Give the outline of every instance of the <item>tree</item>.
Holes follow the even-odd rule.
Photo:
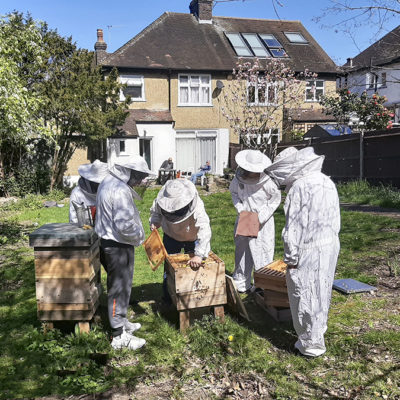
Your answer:
[[[339,125],[348,124],[351,118],[355,116],[359,120],[358,125],[368,130],[390,129],[392,127],[392,123],[391,119],[394,115],[383,104],[387,101],[386,97],[375,93],[372,97],[368,97],[367,93],[363,92],[360,96],[351,92],[346,89],[340,89],[337,94],[337,96],[323,96],[319,103],[324,107],[324,112],[329,115],[333,115],[336,119]]]
[[[314,78],[317,76],[306,70],[297,74],[285,65],[284,61],[278,59],[264,60],[255,59],[254,62],[239,60],[236,67],[233,71],[233,78],[224,90],[222,113],[237,136],[241,145],[247,148],[260,150],[272,158],[275,154],[278,130],[282,125],[284,108],[291,108],[303,100],[305,87],[302,79]]]
[[[62,38],[51,31],[48,40],[49,48],[56,55],[52,57],[48,70],[48,78],[44,81],[41,89],[45,99],[45,105],[43,109],[43,116],[48,127],[52,130],[55,143],[52,165],[51,190],[55,185],[60,185],[68,163],[76,149],[88,147],[114,133],[117,126],[123,124],[127,114],[126,110],[129,99],[121,103],[119,97],[122,86],[118,81],[117,71],[113,70],[106,79],[103,75],[100,68],[94,66],[92,52],[76,49],[69,39]]]
[[[71,39],[60,36],[56,30],[49,29],[46,23],[37,23],[29,16],[15,12],[0,20],[0,168],[3,178],[17,175],[26,157],[27,151],[34,152],[40,141],[46,140],[52,154],[48,161],[51,166],[51,175],[50,188],[60,184],[68,162],[77,148],[90,146],[115,132],[116,126],[121,125],[125,119],[128,99],[124,102],[119,102],[119,95],[122,85],[118,82],[117,71],[112,71],[106,80],[99,67],[95,67],[93,53],[86,50],[78,49]]]
[[[31,149],[32,140],[39,135],[48,135],[49,131],[44,126],[39,116],[39,112],[43,105],[43,100],[33,88],[35,79],[42,65],[44,54],[44,44],[40,25],[35,23],[29,16],[25,18],[19,12],[0,18],[0,178],[4,179],[14,165],[14,156]]]
[[[371,28],[371,34],[374,38],[378,36],[383,32],[387,33],[387,23],[396,18],[400,15],[400,0],[330,0],[330,5],[322,10],[322,14],[314,18],[315,22],[322,23],[330,16],[334,15],[336,20],[334,24],[327,25],[327,27],[342,31],[348,34],[353,41],[356,46],[355,31],[359,28],[367,26]]]

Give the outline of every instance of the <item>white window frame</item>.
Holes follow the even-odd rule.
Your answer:
[[[292,44],[309,44],[309,43],[300,32],[284,32],[284,34],[289,42]],[[290,35],[296,35],[298,36],[300,40],[292,40],[290,39]]]
[[[259,96],[258,82],[255,83],[251,82],[247,82],[247,104],[250,106],[272,106],[270,105],[276,106],[277,104],[277,100],[278,94],[277,90],[278,88],[276,83],[266,83],[265,92],[265,100],[268,100],[269,96],[269,90],[274,89],[275,93],[274,97],[276,101],[274,102],[269,102],[267,101],[263,102],[259,102],[258,96]],[[255,87],[255,101],[250,103],[249,98],[249,87]]]
[[[127,154],[126,146],[127,144],[126,140],[122,139],[119,139],[118,143],[118,147],[119,147],[118,151],[120,155],[124,155]],[[124,151],[121,151],[121,143],[124,143]]]
[[[178,74],[178,106],[191,107],[208,107],[212,106],[212,79],[210,74],[195,74]],[[199,91],[199,99],[201,98],[200,94],[201,88],[206,87],[209,89],[208,102],[204,103],[193,103],[191,100],[191,86],[192,88],[191,81],[192,77],[199,77],[199,85],[198,83]],[[181,101],[181,87],[188,87],[188,96],[189,102],[185,103]],[[207,77],[209,81],[208,85],[201,82],[202,77]],[[183,84],[181,82],[181,77],[184,76],[188,78],[188,82]]]
[[[317,83],[317,81],[322,82],[323,82],[322,91],[322,96],[326,95],[325,94],[325,81],[321,79],[317,79],[313,80],[308,80],[306,81],[305,98],[305,102],[319,102],[319,100],[316,95],[317,91],[316,81]],[[309,99],[307,98],[307,94],[309,90],[311,90],[313,94],[313,99]]]
[[[366,89],[369,90],[374,90],[377,85],[377,75],[373,73],[369,72],[367,72],[366,77]]]
[[[135,98],[131,97],[131,102],[144,102],[146,101],[145,96],[145,85],[144,76],[142,75],[120,75],[119,80],[120,78],[120,83],[125,84],[127,84],[127,86],[141,86],[141,97],[139,98]],[[127,99],[126,98],[122,90],[120,92],[120,101],[124,101]]]

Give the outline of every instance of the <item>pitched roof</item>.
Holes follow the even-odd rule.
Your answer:
[[[102,63],[103,65],[130,68],[210,71],[232,71],[236,64],[238,57],[225,36],[224,32],[243,32],[273,34],[284,48],[289,57],[287,60],[290,67],[296,71],[302,71],[306,69],[319,73],[337,73],[336,65],[318,44],[299,21],[287,21],[222,17],[213,17],[213,24],[200,24],[192,14],[166,12],[150,25],[120,48],[106,57]],[[307,40],[309,44],[296,44],[290,43],[283,32],[300,32]]]
[[[332,115],[328,115],[323,112],[322,109],[310,109],[296,108],[292,108],[287,110],[287,117],[291,117],[293,122],[307,122],[322,121],[331,122],[337,120]]]
[[[163,123],[166,122],[171,123],[174,121],[172,117],[171,112],[167,110],[158,110],[136,109],[128,110],[128,114],[122,126],[117,127],[117,131],[114,135],[110,136],[114,138],[121,137],[138,137],[137,123],[155,123],[159,122]]]
[[[386,64],[400,58],[400,25],[394,29],[379,40],[370,46],[352,59],[352,69],[356,69],[367,68],[373,66]],[[349,61],[342,67],[350,67],[350,63]]]

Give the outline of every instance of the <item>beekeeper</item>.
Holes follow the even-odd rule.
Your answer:
[[[107,274],[108,315],[113,337],[111,345],[115,349],[126,347],[133,350],[142,347],[145,343],[144,339],[133,336],[132,333],[141,327],[139,323],[131,323],[126,319],[132,285],[134,269],[134,249],[144,241],[145,235],[138,210],[134,202],[134,198],[139,198],[138,194],[131,188],[140,184],[149,175],[156,175],[149,168],[144,158],[137,156],[130,156],[122,161],[118,161],[110,169],[110,174],[101,183],[98,191],[96,204],[97,212],[95,229],[100,239],[100,257]]]
[[[78,172],[80,176],[77,186],[72,190],[70,197],[69,220],[70,223],[79,223],[74,205],[79,206],[83,203],[86,207],[95,206],[98,187],[102,180],[107,176],[108,172],[107,164],[95,159],[93,163],[81,165],[78,169]]]
[[[238,212],[238,216],[235,225],[235,269],[233,274],[233,278],[239,292],[246,292],[252,289],[251,281],[253,269],[258,270],[273,261],[275,242],[275,231],[273,213],[279,205],[281,200],[281,195],[275,183],[262,171],[271,164],[270,159],[258,150],[242,150],[236,154],[235,160],[238,166],[235,176],[232,181],[229,188],[231,193],[233,204]],[[259,226],[258,237],[249,237],[236,234],[241,211],[250,211],[258,214]]]
[[[209,218],[205,210],[204,203],[200,198],[194,185],[191,181],[182,178],[169,181],[162,187],[152,205],[150,212],[150,229],[153,230],[161,227],[164,233],[163,240],[164,245],[168,254],[174,254],[179,253],[183,250],[187,254],[195,254],[188,262],[191,267],[196,267],[200,266],[203,259],[207,258],[210,251],[211,231]],[[163,293],[165,302],[170,302],[166,284],[166,274],[164,270]]]
[[[291,311],[294,325],[298,338],[295,346],[303,355],[312,356],[319,356],[325,352],[324,334],[327,328],[327,321],[334,275],[340,246],[338,236],[340,228],[340,214],[338,194],[335,185],[330,178],[321,172],[324,156],[317,156],[311,146],[298,151],[290,147],[280,154],[272,165],[267,168],[266,172],[278,183],[286,188],[287,195],[284,207],[286,222],[282,235],[284,243],[284,261],[289,265],[286,277]]]

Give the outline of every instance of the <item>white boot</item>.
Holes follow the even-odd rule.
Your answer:
[[[139,323],[132,323],[126,319],[125,318],[124,325],[124,329],[127,333],[131,334],[136,331],[140,329],[141,328],[141,324]]]
[[[112,348],[115,349],[127,348],[131,350],[135,350],[140,348],[144,346],[146,342],[144,339],[136,337],[128,333],[124,330],[122,334],[118,336],[114,337],[111,343]]]

